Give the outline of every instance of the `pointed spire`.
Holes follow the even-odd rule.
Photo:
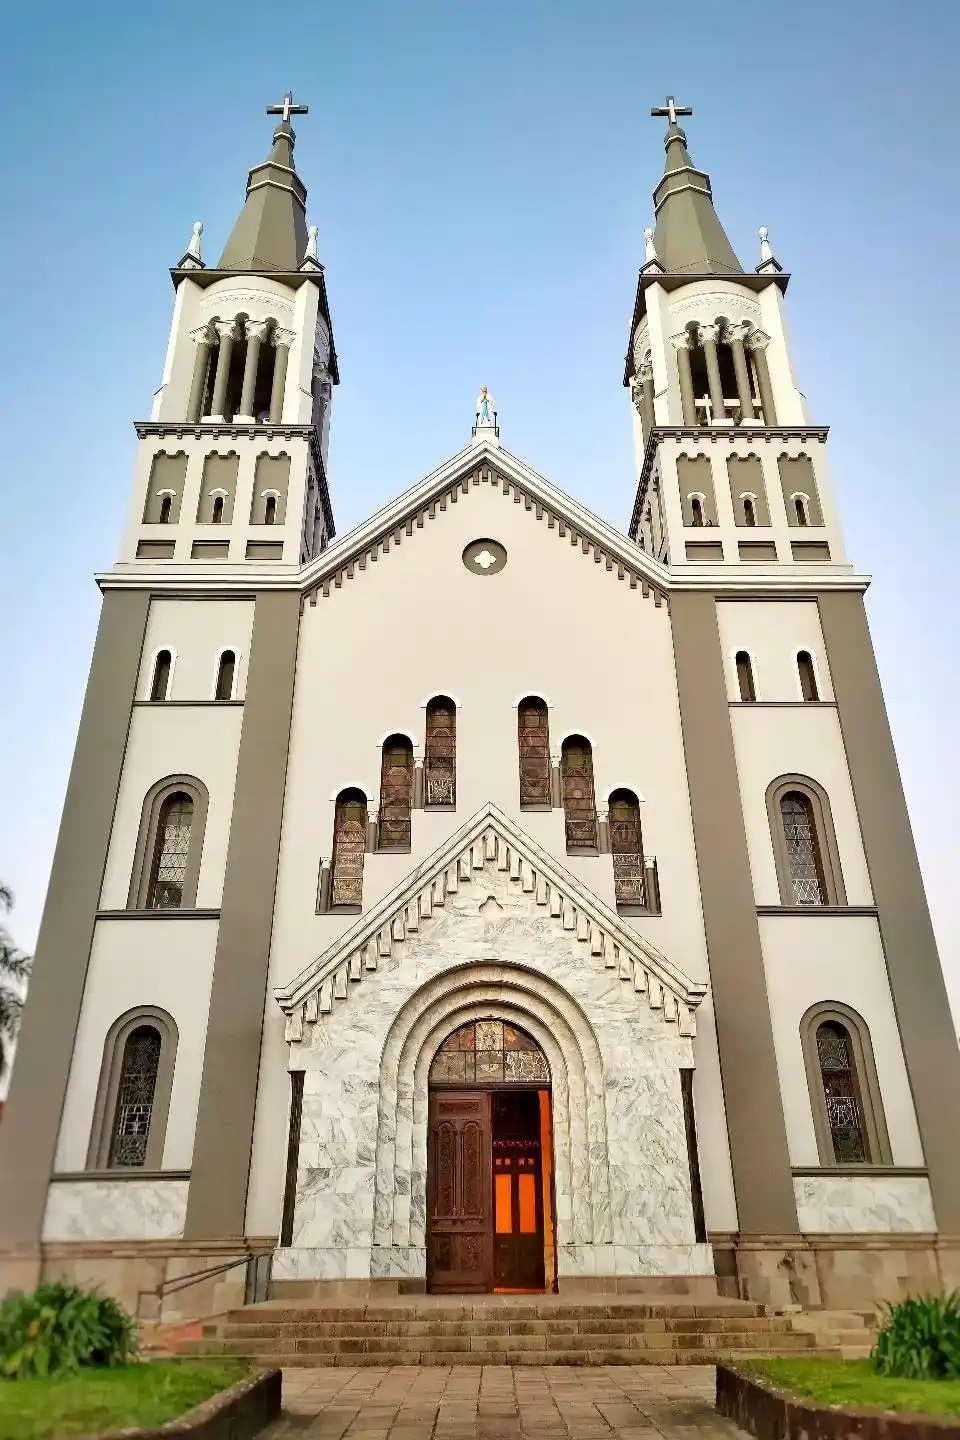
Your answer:
[[[656,253],[667,274],[744,274],[743,269],[728,240],[713,205],[709,175],[696,169],[686,147],[686,135],[677,123],[677,116],[693,114],[690,108],[677,106],[671,96],[665,107],[654,107],[650,114],[669,117],[665,143],[666,156],[664,176],[653,192],[657,220],[655,235]]]
[[[296,136],[290,122],[291,114],[307,113],[307,106],[293,104],[292,94],[288,92],[282,105],[267,107],[267,114],[281,114],[281,120],[274,132],[272,149],[267,159],[249,172],[245,204],[235,224],[219,261],[218,269],[261,271],[292,272],[297,270],[307,248],[307,231],[305,214],[306,188],[295,171],[293,154]]]

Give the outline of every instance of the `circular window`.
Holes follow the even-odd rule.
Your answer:
[[[462,557],[465,567],[474,574],[485,576],[497,574],[504,568],[507,562],[507,553],[504,547],[497,542],[489,539],[479,539],[466,546]]]

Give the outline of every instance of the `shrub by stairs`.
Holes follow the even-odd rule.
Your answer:
[[[640,1303],[633,1297],[606,1297],[577,1302],[541,1296],[412,1298],[367,1303],[318,1305],[273,1301],[234,1310],[204,1323],[202,1337],[181,1340],[175,1347],[180,1354],[238,1355],[269,1366],[360,1366],[498,1364],[527,1365],[714,1364],[722,1358],[802,1354],[840,1354],[839,1336],[859,1344],[867,1333],[861,1326],[825,1328],[823,1336],[799,1323],[810,1316],[779,1316],[760,1304],[732,1299],[693,1302],[682,1299]]]

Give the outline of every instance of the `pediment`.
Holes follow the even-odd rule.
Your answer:
[[[459,831],[286,986],[275,988],[274,995],[286,1018],[287,1042],[301,1041],[307,1028],[348,1000],[353,986],[375,984],[380,963],[395,956],[396,949],[429,928],[463,887],[472,887],[478,914],[504,908],[496,896],[505,879],[510,895],[523,897],[550,924],[576,942],[583,963],[615,972],[625,991],[686,1037],[695,1033],[694,1014],[708,987],[689,979],[650,943],[627,927],[613,911],[588,890],[492,803],[488,803]]]
[[[639,546],[506,451],[485,442],[464,450],[329,548],[303,569],[300,579],[305,599],[312,605],[388,554],[398,545],[415,542],[416,534],[437,515],[485,485],[501,494],[505,502],[521,504],[568,546],[574,547],[646,597],[652,595],[657,606],[666,602],[669,572]]]

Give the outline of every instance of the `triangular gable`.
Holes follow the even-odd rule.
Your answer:
[[[436,852],[286,986],[275,988],[275,998],[287,1017],[286,1039],[301,1041],[305,1028],[347,998],[351,985],[374,980],[380,959],[391,956],[393,947],[431,923],[435,909],[445,906],[447,896],[489,865],[509,875],[558,926],[582,942],[585,963],[595,963],[617,972],[624,984],[667,1023],[677,1023],[680,1035],[694,1034],[694,1012],[708,988],[689,979],[646,940],[622,924],[617,915],[556,862],[492,803],[487,804]]]
[[[363,569],[423,525],[425,520],[467,494],[472,486],[488,483],[536,514],[570,544],[579,546],[585,554],[642,590],[644,596],[652,592],[658,606],[668,596],[669,572],[636,544],[507,451],[485,442],[466,448],[323,552],[305,567],[297,579],[311,602],[353,577],[356,569]]]

